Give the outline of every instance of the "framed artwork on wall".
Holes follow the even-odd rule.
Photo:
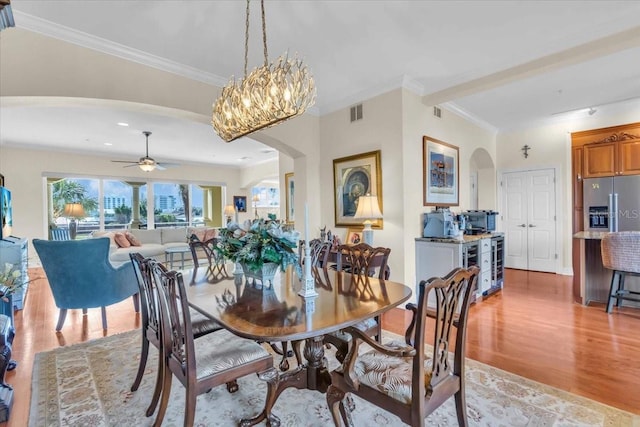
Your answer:
[[[237,212],[247,212],[247,200],[246,196],[233,196],[233,201],[234,205],[237,210]]]
[[[382,198],[381,151],[377,150],[333,160],[334,176],[334,191],[335,225],[339,227],[361,226],[363,220],[354,218],[357,207],[357,201],[360,196],[368,194],[376,195],[381,212],[383,207]],[[380,218],[372,228],[382,228],[384,222]]]
[[[423,206],[459,206],[459,151],[458,147],[424,135],[423,140]]]
[[[295,188],[294,173],[285,173],[285,186],[286,190],[285,195],[285,204],[286,212],[285,219],[287,223],[295,223],[295,213],[294,192]]]

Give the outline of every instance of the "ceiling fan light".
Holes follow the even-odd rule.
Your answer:
[[[155,164],[151,164],[143,163],[144,164],[139,164],[140,169],[145,172],[149,172],[153,171],[156,167],[156,165]]]

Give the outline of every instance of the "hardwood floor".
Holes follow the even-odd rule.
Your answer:
[[[505,290],[472,306],[469,321],[467,356],[471,358],[522,376],[635,413],[640,414],[640,309],[622,309],[607,316],[602,306],[583,307],[572,302],[572,277],[515,270],[506,270]],[[92,309],[87,316],[82,316],[81,310],[71,310],[61,333],[55,334],[58,312],[41,269],[30,269],[31,281],[25,308],[15,315],[17,334],[13,344],[13,358],[19,362],[18,368],[6,374],[6,380],[14,389],[14,401],[9,422],[4,424],[8,427],[26,426],[29,411],[31,375],[34,356],[37,352],[49,350],[62,345],[69,345],[138,328],[140,324],[139,315],[135,315],[131,298],[107,308],[109,331],[103,334],[99,309]],[[383,328],[402,334],[409,321],[409,313],[397,308],[383,317]]]

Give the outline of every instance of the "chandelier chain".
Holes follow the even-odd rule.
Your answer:
[[[247,76],[248,70],[248,51],[249,29],[249,24],[250,4],[250,0],[247,0],[246,10],[245,33],[245,52],[244,59],[244,78],[248,77]]]
[[[267,40],[266,29],[266,22],[265,13],[264,0],[261,0],[261,7],[262,29],[263,40],[264,58],[264,65],[267,66],[268,64]]]

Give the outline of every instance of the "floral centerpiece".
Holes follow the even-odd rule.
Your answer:
[[[246,273],[262,271],[264,266],[270,263],[275,264],[283,271],[290,265],[294,266],[299,275],[301,275],[298,255],[296,250],[299,237],[299,233],[294,230],[286,230],[282,223],[271,214],[267,220],[263,219],[247,220],[241,225],[231,221],[226,228],[220,229],[220,249],[226,258],[241,264]]]
[[[19,280],[21,276],[21,272],[17,269],[14,268],[13,264],[9,263],[5,263],[4,269],[0,270],[0,298],[5,302],[9,301],[8,297],[14,293],[22,289],[24,285],[24,281]]]

